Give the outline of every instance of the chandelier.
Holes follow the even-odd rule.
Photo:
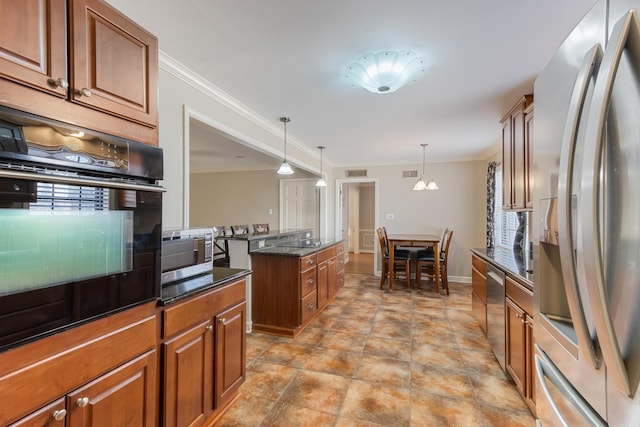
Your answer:
[[[424,178],[425,172],[426,146],[427,148],[428,144],[420,144],[423,149],[422,172],[419,179],[415,184],[413,188],[414,191],[433,190],[438,190],[439,188],[436,183],[430,175],[429,177],[429,181],[425,182]]]

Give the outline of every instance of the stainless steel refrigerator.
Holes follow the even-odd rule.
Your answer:
[[[534,327],[537,413],[538,423],[544,426],[640,426],[640,226],[640,20],[636,8],[640,9],[640,0],[600,0],[576,26],[536,80],[534,90],[533,196],[535,201],[533,218],[535,323]]]

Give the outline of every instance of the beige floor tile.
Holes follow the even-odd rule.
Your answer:
[[[535,420],[529,411],[513,411],[487,405],[481,404],[479,406],[481,412],[481,416],[485,427],[502,427],[506,426],[513,427],[533,427],[535,424]]]
[[[378,337],[373,336],[369,336],[366,342],[363,352],[367,354],[376,356],[404,361],[411,361],[411,342],[407,341]]]
[[[319,343],[319,347],[359,353],[363,351],[367,339],[367,335],[358,333],[339,331],[327,331],[324,337]]]
[[[371,336],[385,338],[408,341],[411,341],[411,321],[399,322],[375,321],[370,334]]]
[[[276,401],[253,395],[242,394],[236,401],[213,426],[217,427],[252,427],[259,426],[274,406]]]
[[[457,349],[448,347],[426,344],[422,344],[414,342],[412,349],[412,361],[416,363],[455,370],[460,368],[462,365],[462,359],[460,353]]]
[[[339,376],[319,372],[307,371],[300,371],[291,382],[282,396],[280,401],[287,404],[316,410],[336,415],[338,414],[350,383],[349,379]]]
[[[527,411],[528,408],[518,393],[513,393],[514,387],[512,380],[500,378],[489,375],[471,374],[470,379],[478,400],[487,404],[517,411]]]
[[[411,398],[411,426],[435,426],[440,427],[481,426],[481,413],[472,400],[460,399],[446,397],[426,393],[414,392]]]
[[[328,413],[291,404],[280,402],[271,410],[264,421],[260,426],[267,427],[279,427],[283,426],[292,427],[332,427],[335,423],[336,417]]]
[[[410,426],[410,394],[409,390],[390,386],[375,384],[355,380],[352,381],[344,401],[340,416],[362,420],[386,426]]]
[[[452,370],[416,363],[412,363],[411,368],[411,389],[423,391],[443,396],[470,399],[474,398],[471,382],[467,372],[456,370]]]
[[[311,346],[288,342],[275,343],[264,352],[261,354],[258,360],[266,361],[272,363],[295,367],[302,367],[304,364],[308,356],[314,352],[314,348]]]
[[[314,352],[308,355],[304,363],[303,368],[309,370],[328,373],[347,377],[351,377],[355,371],[360,357],[359,353],[348,352],[330,349],[316,348]]]
[[[298,336],[293,339],[293,342],[297,344],[302,344],[312,346],[318,345],[325,336],[327,334],[327,330],[324,328],[320,328],[311,325],[304,329]]]
[[[377,383],[404,388],[409,388],[411,379],[411,371],[410,362],[390,359],[371,355],[365,354],[360,359],[356,370],[353,377],[360,380],[372,383]]]

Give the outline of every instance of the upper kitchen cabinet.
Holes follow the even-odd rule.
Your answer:
[[[75,125],[157,145],[158,114],[157,109],[158,39],[101,0],[25,0],[20,2],[0,0],[0,97],[2,104]]]
[[[503,198],[503,210],[511,211],[531,210],[530,184],[529,177],[530,173],[529,166],[529,136],[532,130],[533,104],[533,95],[524,95],[516,104],[501,120],[502,134]]]

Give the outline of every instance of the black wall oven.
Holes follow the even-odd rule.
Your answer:
[[[79,128],[0,107],[0,351],[137,304],[157,299],[160,294],[160,265],[162,202],[162,188],[157,182],[163,178],[162,149]]]

